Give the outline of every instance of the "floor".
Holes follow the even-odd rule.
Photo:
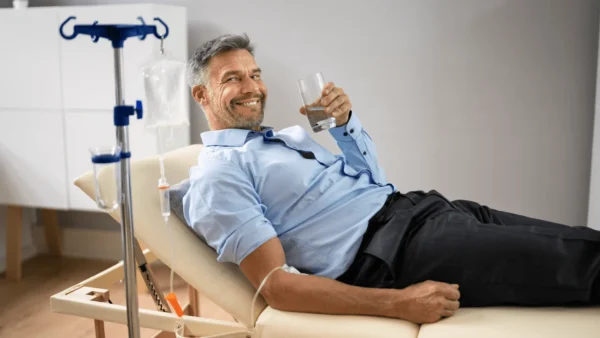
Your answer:
[[[4,275],[0,273],[0,303],[2,307],[0,311],[0,338],[18,337],[29,338],[39,337],[50,338],[95,338],[94,325],[91,319],[55,313],[50,311],[50,296],[63,290],[113,265],[116,262],[99,261],[95,260],[55,257],[41,255],[26,261],[23,265],[23,279],[18,282],[8,282]],[[200,311],[202,317],[226,320],[234,320],[226,312],[207,299],[202,297],[200,301]],[[151,266],[159,283],[168,293],[170,269],[159,263]],[[127,337],[127,329],[125,325],[109,323],[105,323],[106,337],[114,338]],[[118,282],[110,289],[111,301],[117,304],[125,304],[124,284]],[[181,302],[187,302],[187,285],[175,275],[174,290]],[[155,309],[154,304],[146,292],[142,291],[137,295],[140,308]],[[147,329],[141,329],[141,337],[147,338],[153,337],[158,331]]]

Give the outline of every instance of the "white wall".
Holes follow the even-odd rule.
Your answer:
[[[441,1],[371,1],[352,4],[345,1],[241,2],[234,6],[212,1],[201,1],[190,8],[190,41],[196,45],[218,34],[229,32],[248,32],[257,45],[257,58],[270,89],[267,123],[277,127],[306,122],[296,113],[300,102],[295,83],[296,77],[322,70],[328,80],[333,80],[350,94],[355,110],[377,143],[382,162],[390,179],[402,190],[437,189],[451,197],[474,199],[496,207],[569,224],[584,224],[586,220],[594,97],[598,26],[598,6],[596,1],[479,1]],[[318,138],[333,149],[333,141],[325,134]]]
[[[300,103],[295,78],[319,70],[349,93],[356,112],[377,144],[382,163],[390,179],[403,191],[437,189],[451,198],[469,198],[503,209],[568,224],[585,224],[589,184],[598,38],[598,2],[593,0],[483,0],[373,1],[351,2],[342,0],[264,1],[161,0],[153,2],[188,6],[190,53],[201,43],[222,33],[248,33],[257,47],[257,57],[270,92],[265,123],[280,128],[293,124],[308,125],[297,112]],[[194,106],[192,124],[193,141],[200,142],[199,133],[207,128],[202,112]],[[30,0],[31,6],[98,4],[92,0]],[[75,217],[62,216],[62,221],[83,223],[95,216],[79,215]],[[337,149],[328,135],[324,133],[315,137],[332,150]],[[110,0],[103,3],[145,2]]]

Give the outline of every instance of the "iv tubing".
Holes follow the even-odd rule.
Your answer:
[[[281,267],[277,267],[272,270],[267,274],[258,288],[254,296],[251,304],[250,315],[250,320],[253,324],[253,328],[255,325],[254,320],[254,310],[256,301],[260,292],[266,283],[269,277],[276,271],[285,267],[283,266],[279,266]]]

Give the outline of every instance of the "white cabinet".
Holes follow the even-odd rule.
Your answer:
[[[28,11],[0,10],[0,27],[4,30],[0,37],[0,45],[2,49],[0,67],[0,108],[8,108],[61,109],[59,46],[58,21],[57,11],[45,8]]]
[[[65,150],[63,118],[60,112],[54,111],[37,111],[3,109],[0,113],[0,204],[19,205],[33,207],[42,206],[48,208],[64,209],[68,204],[67,193],[67,181],[65,159]]]
[[[96,204],[74,186],[73,181],[80,175],[92,169],[89,147],[112,145],[116,143],[115,129],[112,110],[115,104],[114,51],[109,40],[101,38],[95,44],[88,35],[78,35],[74,40],[64,40],[59,33],[60,24],[71,15],[77,17],[65,25],[64,34],[71,35],[75,24],[91,24],[97,20],[99,24],[140,24],[139,15],[150,25],[157,25],[160,34],[164,32],[162,25],[152,19],[159,16],[169,27],[169,36],[164,41],[165,48],[180,60],[187,61],[187,20],[185,7],[150,5],[109,5],[105,6],[35,7],[24,10],[0,9],[0,29],[11,34],[3,34],[0,41],[10,52],[4,53],[0,68],[3,78],[0,82],[0,204],[19,205],[43,208],[97,211]],[[145,102],[141,66],[159,51],[160,40],[148,34],[144,40],[134,37],[125,40],[123,52],[125,74],[124,79],[124,96],[126,105],[135,105],[136,99]],[[157,154],[156,136],[153,131],[144,129],[144,121],[131,118],[129,129],[130,146],[133,160]],[[189,128],[178,129],[175,148],[190,144]],[[186,98],[184,115],[189,116],[189,97]]]

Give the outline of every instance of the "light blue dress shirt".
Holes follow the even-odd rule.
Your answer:
[[[238,129],[232,129],[204,132],[201,136],[205,146],[199,156],[199,163],[190,170],[190,188],[183,198],[184,215],[188,224],[217,252],[219,261],[239,264],[258,247],[276,235],[280,240],[286,256],[286,263],[306,273],[332,278],[336,278],[346,271],[356,255],[370,218],[383,206],[388,195],[396,189],[386,181],[385,173],[378,164],[375,145],[353,112],[347,124],[329,130],[344,155],[335,155],[314,141],[302,127],[296,125],[277,132],[266,128],[260,132]]]

